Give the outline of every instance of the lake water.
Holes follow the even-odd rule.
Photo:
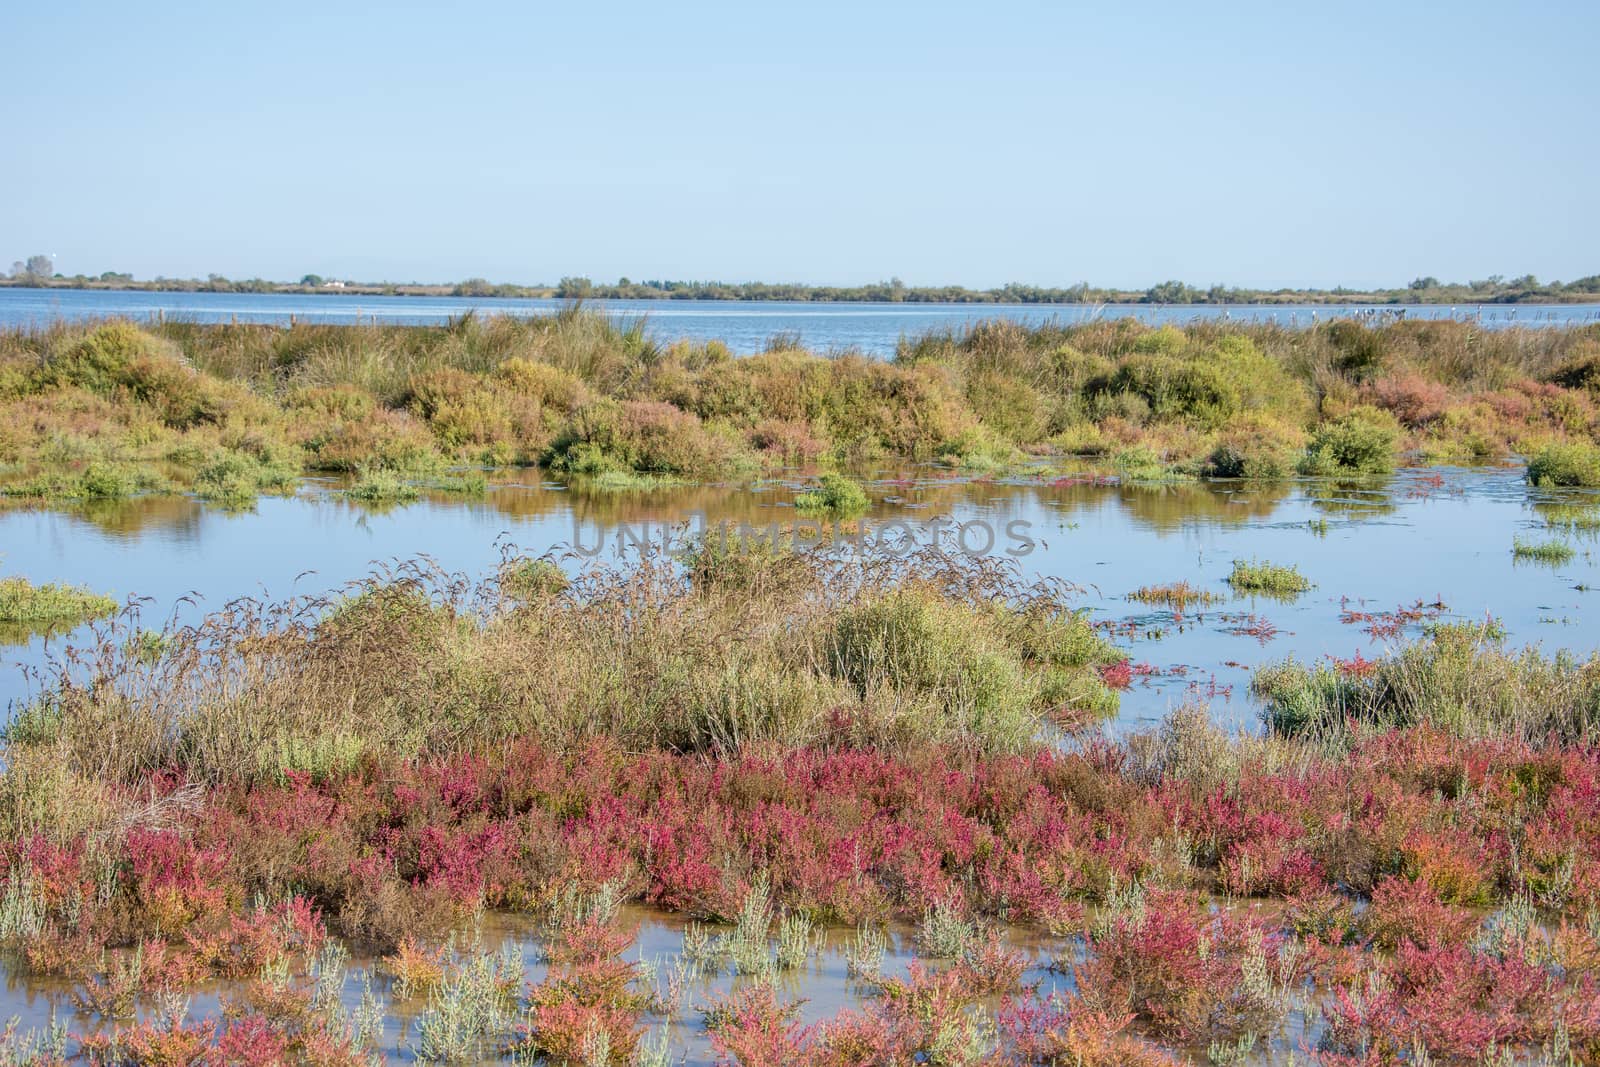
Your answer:
[[[957,548],[1006,557],[1026,575],[1062,579],[1079,587],[1078,600],[1138,664],[1150,667],[1125,693],[1115,729],[1148,727],[1185,699],[1206,699],[1218,720],[1252,726],[1257,712],[1245,691],[1253,667],[1292,655],[1304,661],[1379,655],[1396,637],[1371,633],[1369,615],[1426,604],[1425,616],[1475,620],[1492,613],[1506,625],[1511,642],[1590,652],[1600,646],[1593,586],[1600,585],[1593,532],[1547,530],[1540,510],[1555,499],[1600,509],[1600,493],[1552,495],[1527,487],[1520,468],[1412,469],[1373,483],[1351,485],[1308,480],[1269,485],[1221,482],[1150,487],[1093,484],[1055,473],[997,481],[954,477],[936,467],[883,472],[871,482],[865,544],[886,550],[958,536]],[[251,511],[231,512],[184,497],[155,497],[69,510],[0,509],[0,573],[79,584],[120,598],[142,597],[141,623],[157,626],[175,612],[189,620],[238,596],[284,597],[333,591],[384,563],[427,555],[449,570],[479,579],[494,570],[504,541],[534,555],[565,546],[579,551],[570,566],[593,566],[633,551],[636,539],[659,544],[683,526],[790,522],[796,482],[694,487],[635,493],[595,493],[542,482],[533,470],[500,474],[481,501],[439,496],[383,511],[355,505],[328,482],[310,482],[293,498],[263,498]],[[1224,583],[1235,558],[1295,565],[1315,586],[1291,602],[1238,596]],[[70,635],[34,636],[0,650],[0,698],[14,700],[27,692],[21,666],[37,666]],[[1141,586],[1186,580],[1223,598],[1180,618],[1127,598]],[[1512,541],[1555,538],[1570,542],[1577,554],[1559,567],[1514,561]],[[1401,636],[1420,632],[1414,620]]]
[[[1028,323],[1131,317],[1156,324],[1218,319],[1300,326],[1337,317],[1403,310],[1408,318],[1472,320],[1491,328],[1513,325],[1577,325],[1600,322],[1600,304],[1373,307],[1369,306],[1037,305],[688,301],[592,301],[589,305],[621,319],[646,318],[650,330],[660,339],[723,340],[740,355],[760,351],[773,334],[798,334],[804,344],[818,351],[853,349],[880,355],[892,353],[899,337],[957,328],[986,319],[1003,318]],[[436,325],[468,311],[523,316],[549,315],[564,305],[564,301],[529,299],[155,292],[12,288],[0,288],[0,327],[117,316],[144,319],[158,314],[201,322],[227,321],[285,323],[291,320],[336,323],[375,322]]]

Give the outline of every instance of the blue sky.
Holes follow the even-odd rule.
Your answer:
[[[551,281],[564,274],[857,284],[897,275],[910,283],[1147,285],[1171,277],[1197,284],[1369,285],[1530,273],[1564,279],[1600,271],[1600,63],[1600,3],[1561,3],[960,4],[540,3],[55,3],[0,8],[6,86],[0,98],[0,261],[53,252],[63,272],[295,277],[308,272],[365,279]]]

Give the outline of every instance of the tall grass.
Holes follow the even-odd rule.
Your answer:
[[[1096,715],[1116,705],[1093,668],[1119,658],[1051,588],[1028,586],[1003,565],[925,551],[908,561],[848,561],[812,554],[794,556],[786,581],[761,584],[709,580],[705,563],[686,574],[664,558],[554,582],[546,565],[511,565],[477,586],[415,564],[356,585],[341,599],[261,603],[242,600],[194,625],[165,630],[150,653],[115,634],[59,663],[58,681],[16,713],[6,735],[8,764],[97,782],[131,782],[159,767],[178,769],[193,782],[278,780],[290,772],[326,778],[360,762],[467,751],[526,737],[563,747],[602,737],[636,748],[727,752],[755,743],[872,745],[893,748],[936,741],[991,752],[1026,748],[1047,723]]]
[[[1377,661],[1364,661],[1359,670],[1336,664],[1307,666],[1292,661],[1261,668],[1254,677],[1251,688],[1264,700],[1266,721],[1273,730],[1284,735],[1329,739],[1343,746],[1352,737],[1392,728],[1425,725],[1467,738],[1500,737],[1590,745],[1600,736],[1600,658],[1581,661],[1564,652],[1548,658],[1535,649],[1514,652],[1504,647],[1504,634],[1495,625],[1457,624],[1437,625],[1430,636]]]

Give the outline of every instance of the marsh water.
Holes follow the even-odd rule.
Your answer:
[[[1600,321],[1600,304],[1524,305],[1335,305],[1007,305],[1003,304],[646,300],[595,300],[587,305],[619,319],[644,319],[650,334],[665,342],[685,338],[696,341],[721,340],[739,355],[760,351],[775,334],[795,337],[815,351],[855,350],[877,355],[892,354],[900,337],[958,328],[997,317],[1035,325],[1052,320],[1070,324],[1098,318],[1130,317],[1156,324],[1211,320],[1273,323],[1293,327],[1349,316],[1467,320],[1492,328],[1511,326],[1576,326]],[[549,299],[80,290],[0,287],[0,328],[118,316],[142,320],[161,316],[199,322],[318,323],[379,322],[412,325],[438,325],[467,312],[521,316],[551,315],[567,302]]]
[[[880,471],[867,485],[874,505],[862,525],[865,547],[888,551],[942,537],[959,549],[1001,556],[1025,575],[1071,582],[1075,598],[1140,667],[1109,730],[1147,728],[1184,700],[1204,700],[1218,720],[1254,729],[1257,712],[1247,691],[1251,669],[1271,660],[1375,657],[1434,618],[1501,620],[1512,643],[1587,653],[1600,646],[1594,516],[1600,513],[1600,493],[1551,494],[1528,487],[1519,467],[1409,469],[1373,482],[1222,482],[1127,486],[1057,467],[982,479],[929,467]],[[185,497],[152,497],[86,507],[0,509],[0,574],[79,584],[123,598],[139,598],[142,624],[194,617],[240,595],[274,598],[331,591],[388,563],[426,555],[448,570],[479,578],[491,572],[510,545],[525,555],[565,549],[568,567],[601,566],[704,526],[789,524],[801,478],[617,493],[560,486],[526,470],[495,473],[481,499],[426,495],[413,504],[377,509],[352,503],[336,482],[307,482],[293,497],[265,497],[249,510],[230,511]],[[833,1014],[865,993],[847,974],[841,932],[833,932],[804,968],[785,979],[807,1022]],[[55,1014],[76,1032],[96,1024],[73,1013],[69,989],[10,974],[0,998],[0,1016],[21,1015],[23,1026],[43,1027]],[[7,703],[26,698],[29,673],[86,633],[2,634],[0,692]],[[1235,558],[1296,566],[1315,586],[1291,601],[1235,595],[1224,581]],[[733,980],[724,975],[694,982],[669,1036],[677,1057],[708,1064],[712,1054],[697,1011]],[[393,999],[383,977],[372,978],[387,1013],[384,1049],[392,1058],[411,1059],[412,1021],[426,1002]],[[1221,598],[1181,616],[1128,598],[1140,586],[1186,580]],[[671,916],[631,911],[638,930],[638,959],[665,959],[682,949],[682,924]],[[530,921],[497,917],[481,933],[487,946],[508,944],[535,981],[541,969]],[[1561,565],[1518,562],[1511,551],[1517,539],[1567,542],[1576,553]],[[1016,935],[1044,989],[1069,981],[1044,967],[1064,947]],[[888,973],[905,970],[911,954],[903,930],[890,938]],[[1292,1012],[1282,1047],[1295,1047],[1313,1014]],[[353,1002],[373,961],[356,960],[344,995]],[[218,988],[194,997],[192,1016],[216,1014]]]

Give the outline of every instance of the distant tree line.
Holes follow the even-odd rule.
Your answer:
[[[1419,278],[1403,288],[1371,290],[1333,289],[1256,289],[1215,285],[1202,289],[1174,279],[1140,290],[1095,287],[1086,282],[1066,287],[1044,287],[1015,283],[988,289],[969,289],[961,286],[907,287],[898,277],[872,285],[837,287],[790,284],[647,280],[635,283],[624,277],[615,284],[596,283],[585,277],[563,277],[553,290],[555,296],[568,299],[685,299],[696,300],[1066,304],[1123,303],[1174,304],[1331,303],[1494,303],[1577,300],[1600,296],[1599,273],[1568,283],[1541,283],[1531,274],[1508,281],[1501,276],[1465,283],[1440,283],[1435,277]],[[462,292],[466,295],[500,295],[496,293]]]
[[[480,277],[444,284],[339,281],[309,272],[295,282],[275,282],[260,278],[233,280],[214,273],[203,279],[156,278],[137,282],[131,274],[108,271],[95,276],[56,274],[51,256],[35,255],[13,264],[9,284],[66,287],[257,293],[291,292],[447,295],[466,298],[549,297],[572,300],[594,299],[1007,304],[1282,304],[1299,303],[1452,304],[1586,301],[1600,297],[1600,273],[1568,282],[1542,282],[1531,274],[1509,279],[1499,275],[1463,283],[1445,283],[1432,276],[1418,277],[1404,287],[1388,289],[1253,289],[1216,284],[1204,289],[1173,279],[1140,290],[1095,287],[1086,282],[1064,287],[1045,287],[1016,283],[981,290],[958,286],[908,286],[898,277],[872,284],[846,287],[780,283],[660,280],[597,282],[582,276],[564,276],[555,286],[494,283]]]

